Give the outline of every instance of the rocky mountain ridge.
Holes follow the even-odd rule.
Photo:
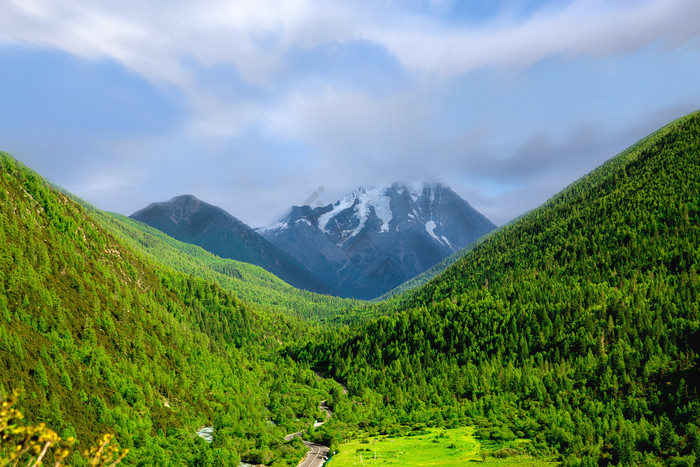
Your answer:
[[[368,299],[376,297],[420,273],[494,229],[495,225],[447,186],[439,183],[425,183],[419,186],[395,183],[390,186],[371,188],[360,187],[334,203],[322,207],[298,206],[292,207],[288,215],[275,225],[256,231],[323,279],[328,287],[345,296]]]

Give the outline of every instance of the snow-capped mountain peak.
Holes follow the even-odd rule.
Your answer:
[[[341,243],[361,232],[365,226],[369,217],[373,214],[380,220],[379,232],[388,232],[390,223],[392,219],[391,200],[387,193],[388,187],[372,188],[361,187],[331,205],[331,209],[318,217],[318,227],[323,233],[330,234],[329,230],[340,225],[336,222],[333,226],[333,219],[346,214],[354,216],[357,222],[351,224],[353,228],[343,231]]]
[[[438,183],[414,185],[395,183],[390,186],[374,187],[360,187],[333,203],[323,207],[312,208],[308,206],[293,207],[288,216],[275,225],[257,230],[264,236],[274,236],[276,232],[289,228],[302,222],[328,236],[336,245],[341,246],[364,231],[382,234],[405,231],[419,225],[433,239],[454,252],[462,242],[453,242],[443,229],[450,221],[444,218],[445,212],[455,207],[472,209],[467,202],[463,200],[447,186]]]
[[[360,187],[333,203],[323,207],[295,206],[279,223],[264,229],[258,229],[259,233],[311,269],[329,280],[329,285],[342,291],[349,296],[371,298],[420,273],[450,254],[462,248],[494,228],[493,224],[448,187],[438,183],[411,185],[396,183],[389,186],[375,187]]]

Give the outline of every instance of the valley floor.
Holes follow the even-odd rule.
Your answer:
[[[414,435],[398,437],[380,436],[340,444],[340,452],[334,455],[326,465],[330,467],[339,467],[368,465],[437,466],[460,466],[475,463],[486,466],[498,466],[517,465],[523,467],[554,466],[554,463],[535,458],[521,453],[515,449],[497,447],[492,450],[487,450],[474,436],[474,427],[450,429],[431,428],[425,429]],[[496,456],[512,454],[502,458]],[[481,456],[488,451],[487,457]]]

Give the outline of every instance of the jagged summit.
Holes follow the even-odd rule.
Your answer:
[[[260,234],[285,251],[320,277],[326,278],[327,284],[344,295],[362,298],[373,298],[421,272],[495,228],[493,224],[446,185],[439,183],[425,183],[418,185],[395,183],[389,186],[375,187],[360,187],[335,202],[323,207],[295,206],[278,224],[258,230]]]
[[[365,299],[374,298],[422,272],[495,228],[492,223],[447,186],[439,183],[425,183],[417,185],[395,183],[386,187],[360,187],[335,202],[322,207],[294,206],[284,218],[275,225],[255,231],[223,209],[204,202],[191,195],[179,195],[165,202],[154,203],[130,216],[152,226],[179,240],[196,244],[218,255],[259,265],[295,286],[309,290]]]
[[[378,187],[360,187],[334,203],[322,207],[294,206],[279,223],[257,230],[264,235],[268,236],[302,222],[317,229],[333,238],[339,247],[366,229],[379,233],[401,232],[413,225],[423,225],[427,233],[435,240],[453,251],[458,250],[464,241],[458,240],[455,244],[451,243],[449,237],[444,234],[453,220],[449,217],[461,209],[470,211],[472,223],[479,226],[495,227],[487,218],[479,213],[447,186],[440,183],[426,183],[419,185],[411,185],[400,183],[395,183],[389,186]],[[452,232],[458,237],[458,233]]]

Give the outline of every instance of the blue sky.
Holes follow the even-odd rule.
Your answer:
[[[266,226],[324,186],[319,200],[329,203],[360,185],[371,186],[394,182],[443,181],[499,225],[542,203],[560,189],[658,127],[700,107],[700,3],[696,0],[583,0],[557,1],[389,0],[372,2],[311,0],[241,1],[212,0],[192,1],[0,0],[0,147],[45,176],[101,208],[129,214],[153,202],[188,192],[222,207],[252,226]]]

